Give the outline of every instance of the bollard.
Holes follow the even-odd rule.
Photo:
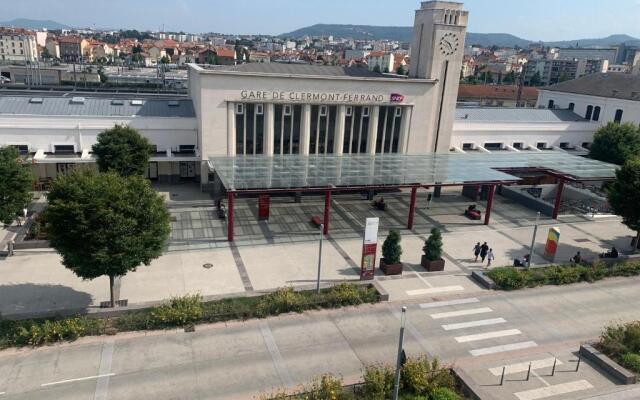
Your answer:
[[[581,360],[581,356],[579,353],[578,357],[578,361],[575,372],[578,372],[580,366]]]
[[[551,376],[554,376],[555,371],[556,367],[557,358],[554,358],[554,362],[552,370]]]
[[[503,385],[505,372],[506,367],[504,366],[503,366],[501,378],[500,385],[501,386]]]
[[[531,361],[529,364],[527,375],[526,381],[529,381],[531,369]]]
[[[14,246],[15,242],[12,240],[10,241],[9,241],[7,249],[8,249],[8,256],[13,256],[14,254]]]

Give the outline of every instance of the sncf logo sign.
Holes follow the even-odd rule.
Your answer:
[[[404,96],[400,94],[394,93],[393,92],[390,96],[390,102],[396,103],[400,103],[404,101]]]

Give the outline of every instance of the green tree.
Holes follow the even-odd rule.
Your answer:
[[[514,70],[512,70],[504,77],[503,82],[503,83],[507,84],[511,84],[515,83],[516,79],[516,74]]]
[[[382,253],[386,264],[396,264],[400,263],[400,258],[402,253],[402,249],[400,244],[401,238],[400,233],[396,230],[390,230],[389,234],[383,243],[382,249]]]
[[[405,75],[406,73],[404,66],[402,64],[398,66],[396,73],[399,75]]]
[[[637,206],[640,204],[640,159],[634,158],[626,161],[622,167],[616,173],[616,181],[608,188],[608,200],[612,208],[617,215],[621,216],[624,224],[632,230],[636,232],[636,238],[634,250],[638,248],[638,240],[640,240],[640,207]]]
[[[594,139],[590,148],[590,152],[589,156],[594,159],[621,165],[630,158],[640,157],[640,128],[633,124],[627,123],[622,124],[611,122],[605,126],[600,128],[594,135]]]
[[[169,57],[165,55],[166,56],[164,56],[160,59],[160,63],[165,64],[169,64],[170,62],[171,61]]]
[[[442,259],[442,238],[440,230],[437,228],[431,228],[431,234],[425,242],[423,247],[423,251],[425,255],[429,261],[436,261]]]
[[[536,73],[530,78],[529,85],[532,86],[540,86],[542,83],[541,76],[538,70]]]
[[[14,219],[31,200],[31,190],[34,177],[33,176],[29,164],[23,163],[19,156],[18,150],[13,147],[0,147],[0,221],[6,224],[11,223]]]
[[[151,189],[149,182],[141,176],[122,177],[113,172],[101,174],[90,170],[84,170],[61,176],[56,179],[48,196],[48,205],[44,213],[48,238],[51,244],[61,255],[64,266],[83,279],[94,279],[105,275],[109,277],[111,307],[115,305],[113,287],[115,278],[136,270],[141,264],[149,265],[152,260],[160,256],[170,232],[170,217],[161,197]]]
[[[381,73],[381,70],[379,65],[375,65],[373,69],[374,72]]]
[[[136,130],[125,125],[115,125],[114,128],[101,132],[97,138],[97,143],[92,146],[92,152],[96,155],[98,168],[101,172],[114,171],[123,176],[138,175],[144,176],[146,173],[150,156],[152,152],[152,147],[147,139],[139,134]]]

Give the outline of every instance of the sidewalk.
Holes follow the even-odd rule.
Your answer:
[[[318,245],[314,240],[281,244],[234,246],[214,249],[170,252],[122,278],[119,288],[121,299],[128,299],[130,304],[160,301],[169,297],[200,292],[203,296],[224,295],[271,289],[284,286],[308,285],[316,282]],[[423,242],[429,229],[425,227],[414,233],[404,233],[402,240],[405,274],[398,279],[383,278],[379,281],[389,292],[392,300],[439,296],[443,294],[442,289],[429,289],[433,287],[449,287],[447,294],[466,293],[482,290],[468,278],[469,271],[483,266],[473,261],[472,248],[477,241],[487,241],[494,250],[495,266],[510,265],[514,257],[527,253],[532,231],[532,226],[520,226],[525,223],[531,223],[531,219],[512,222],[497,214],[495,225],[457,225],[443,235],[446,264],[444,273],[425,273],[419,265]],[[25,250],[16,252],[16,256],[0,260],[0,313],[5,316],[66,310],[81,311],[108,299],[108,279],[104,277],[89,281],[83,281],[61,265],[60,256],[49,250]],[[536,253],[533,263],[540,263],[549,226],[559,226],[561,231],[560,245],[557,260],[566,260],[579,250],[585,258],[593,257],[614,245],[622,250],[627,249],[632,233],[616,219],[576,222],[574,218],[570,223],[556,223],[540,226],[536,242]],[[321,278],[324,283],[359,279],[361,238],[338,238],[330,234],[324,243]],[[214,268],[207,269],[202,266],[210,262]],[[380,238],[378,260],[380,256],[382,239]]]

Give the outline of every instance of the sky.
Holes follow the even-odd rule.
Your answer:
[[[276,35],[318,23],[401,26],[412,26],[414,10],[419,7],[420,0],[175,0],[104,0],[100,1],[72,0],[24,0],[7,2],[1,8],[0,20],[9,20],[15,18],[48,19],[76,27],[129,28],[141,30],[159,30],[164,26],[165,31],[212,32],[235,34],[271,34]],[[470,13],[469,31],[480,33],[510,33],[525,39],[551,41],[602,37],[620,33],[640,38],[640,0],[466,0],[465,7]]]

